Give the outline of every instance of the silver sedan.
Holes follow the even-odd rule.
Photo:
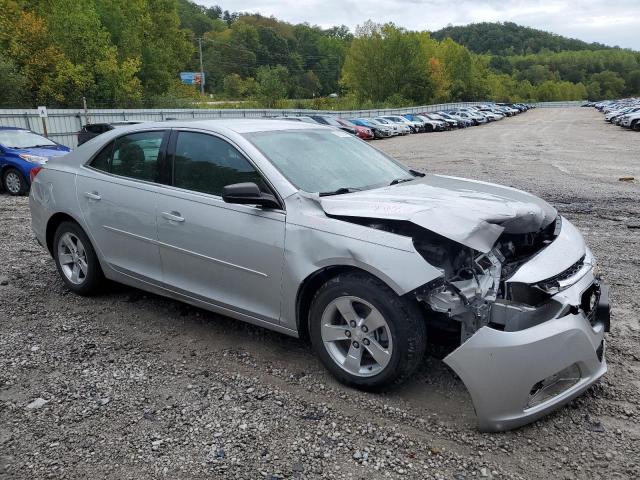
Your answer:
[[[115,130],[96,137],[66,156],[51,161],[35,176],[30,197],[33,230],[39,242],[49,250],[68,289],[81,295],[93,294],[107,278],[310,341],[324,365],[342,382],[359,388],[380,389],[405,380],[419,367],[428,345],[426,336],[450,349],[444,360],[460,377],[469,389],[482,430],[504,430],[530,422],[574,398],[606,372],[604,335],[609,325],[608,289],[597,278],[595,260],[577,229],[545,202],[525,192],[488,183],[414,172],[350,134],[330,127],[277,120],[214,121],[147,123]]]

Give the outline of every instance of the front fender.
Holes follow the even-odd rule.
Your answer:
[[[287,218],[282,285],[282,295],[283,301],[281,319],[281,325],[296,330],[296,294],[306,278],[324,268],[338,266],[350,266],[363,270],[380,279],[399,295],[403,295],[441,276],[441,271],[428,263],[424,259],[415,249],[411,238],[390,233],[359,225],[341,221],[327,217],[321,210],[313,208],[305,214],[289,209]]]

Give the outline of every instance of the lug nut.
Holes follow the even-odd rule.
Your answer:
[[[368,346],[370,343],[369,339],[365,339],[367,338],[363,339],[363,344],[366,346]]]
[[[345,331],[345,336],[348,337],[352,336],[351,335],[351,332],[348,330]]]
[[[349,322],[351,323],[349,323],[352,328],[355,328],[356,327],[356,323],[353,319],[352,321]]]
[[[354,341],[352,345],[353,345],[353,347],[357,349],[358,347],[359,349],[359,343],[356,341]]]
[[[365,325],[364,324],[361,328],[361,330],[365,333],[369,332],[368,331],[368,327]]]

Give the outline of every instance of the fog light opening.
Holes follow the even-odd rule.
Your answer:
[[[575,363],[570,366],[538,382],[531,387],[527,404],[525,408],[532,408],[542,404],[569,389],[573,386],[578,383],[581,378],[581,374],[579,366]]]

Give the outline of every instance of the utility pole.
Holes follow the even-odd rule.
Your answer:
[[[204,84],[205,82],[203,68],[202,47],[202,37],[198,37],[199,51],[200,70],[201,76],[200,87],[202,96],[204,96]]]
[[[88,109],[87,104],[86,97],[82,97],[85,120],[85,123],[88,124],[90,123],[89,118]]]

